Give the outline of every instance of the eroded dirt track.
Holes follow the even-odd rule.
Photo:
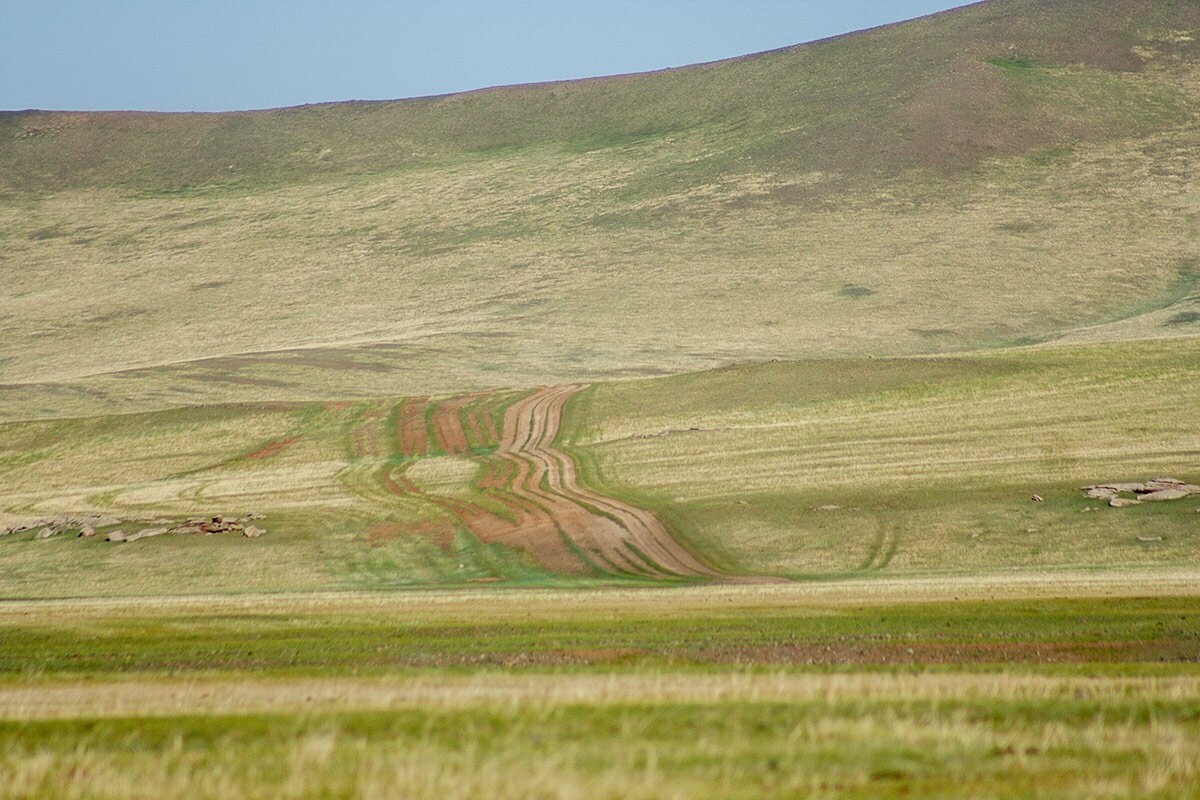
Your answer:
[[[496,455],[517,465],[517,474],[511,485],[513,492],[543,506],[570,540],[598,566],[657,576],[718,576],[682,547],[652,515],[645,511],[579,486],[575,460],[552,445],[558,433],[565,404],[582,386],[544,388],[512,405],[505,415],[502,440]]]
[[[391,433],[399,460],[379,466],[375,483],[399,501],[420,500],[447,514],[484,542],[499,543],[524,550],[544,566],[555,571],[579,574],[609,573],[661,578],[695,578],[732,579],[706,566],[679,543],[651,513],[581,485],[573,457],[554,447],[565,405],[584,386],[574,385],[540,389],[508,405],[498,426],[498,404],[478,395],[436,401],[420,398],[396,405],[392,418]],[[481,466],[471,497],[441,495],[423,488],[406,473],[421,459],[441,454],[470,459]],[[363,438],[361,429],[353,435]]]

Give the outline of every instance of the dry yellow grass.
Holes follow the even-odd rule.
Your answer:
[[[1086,694],[1092,701],[1200,702],[1200,675],[1092,677],[1007,673],[849,674],[757,673],[706,674],[641,671],[635,674],[531,675],[486,673],[471,675],[422,675],[405,678],[262,678],[244,677],[98,680],[35,680],[0,686],[0,720],[32,720],[246,714],[343,712],[356,710],[551,707],[564,705],[774,703],[846,705],[904,701],[915,705],[995,702],[1055,704]]]
[[[706,131],[581,155],[546,147],[395,173],[244,193],[130,197],[103,190],[74,191],[20,204],[0,204],[0,238],[15,269],[0,304],[5,341],[0,373],[8,386],[2,412],[8,418],[164,407],[197,402],[434,393],[688,370],[739,359],[942,351],[1051,335],[1169,306],[1172,314],[1139,324],[1139,336],[1194,332],[1196,323],[1169,323],[1189,307],[1196,271],[1194,129],[1165,136],[1085,148],[1044,170],[1025,159],[990,162],[970,182],[931,179],[844,194],[826,205],[754,203],[777,179],[763,172],[648,201],[621,188],[630,171],[656,171],[711,146]],[[608,226],[594,222],[608,216],[652,221]],[[74,230],[42,240],[39,230]]]
[[[930,577],[863,577],[824,582],[678,587],[665,591],[654,589],[555,590],[530,588],[517,594],[503,589],[462,588],[451,591],[363,592],[331,591],[222,594],[171,594],[141,598],[133,608],[126,597],[86,597],[66,599],[9,600],[0,606],[0,622],[27,623],[53,618],[55,625],[82,631],[124,607],[136,615],[149,614],[159,619],[191,621],[250,612],[307,615],[315,612],[449,623],[467,618],[482,624],[499,624],[531,618],[605,619],[632,609],[655,618],[714,610],[751,615],[765,608],[795,608],[960,601],[1125,597],[1191,597],[1200,595],[1200,568],[1163,567],[1107,571],[1047,571],[1043,572],[945,575]]]
[[[1200,427],[1189,409],[1200,407],[1200,364],[1194,338],[1173,341],[1034,350],[951,359],[869,363],[835,362],[739,369],[680,378],[598,385],[579,407],[574,444],[593,459],[590,476],[662,510],[702,549],[724,550],[751,569],[817,573],[839,568],[926,570],[956,566],[1020,568],[1074,564],[1130,564],[1149,556],[1165,563],[1196,563],[1195,503],[1122,515],[1082,496],[1078,487],[1105,480],[1142,480],[1160,474],[1199,478]],[[1046,503],[1030,503],[1033,494],[1046,496]],[[1137,537],[1154,540],[1152,553]]]
[[[132,683],[0,688],[0,718],[18,721],[39,743],[11,741],[0,758],[0,797],[176,798],[303,797],[313,796],[446,798],[493,797],[593,798],[869,796],[1010,796],[1125,798],[1184,796],[1196,789],[1199,755],[1195,726],[1184,710],[1200,700],[1200,683],[1195,676],[1117,679],[1004,675],[662,675],[485,677],[428,681],[234,681],[166,682],[147,688]],[[0,734],[11,740],[13,724],[0,722]],[[140,719],[141,732],[129,729],[130,716]],[[106,736],[133,746],[116,747]]]
[[[1102,481],[1141,480],[1161,474],[1197,481],[1200,428],[1184,409],[1200,405],[1200,367],[1193,338],[1137,343],[1062,347],[925,359],[828,361],[752,366],[668,378],[597,385],[569,405],[564,443],[580,460],[586,481],[660,514],[675,535],[732,573],[834,576],[862,573],[901,574],[1196,566],[1195,502],[1116,511],[1081,496],[1079,486]],[[194,514],[267,512],[271,535],[254,543],[168,538],[118,548],[98,541],[1,539],[8,595],[105,594],[352,588],[454,580],[469,553],[439,553],[426,534],[435,529],[450,534],[462,524],[453,514],[416,496],[399,495],[378,482],[393,457],[388,449],[353,456],[355,431],[395,437],[388,404],[371,403],[211,408],[0,426],[1,522],[63,511]],[[486,504],[477,463],[435,453],[411,463],[407,476],[431,495]],[[515,574],[483,566],[469,578]],[[377,522],[388,526],[383,539],[371,533]]]

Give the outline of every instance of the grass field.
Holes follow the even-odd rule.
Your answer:
[[[1186,410],[1200,406],[1200,351],[1194,338],[1019,350],[930,358],[835,360],[749,365],[680,376],[595,385],[569,400],[559,440],[588,486],[655,512],[676,539],[724,573],[806,578],[1182,566],[1197,566],[1200,498],[1117,510],[1083,496],[1080,486],[1111,481],[1140,481],[1161,475],[1200,481],[1200,418]],[[542,543],[491,538],[462,508],[474,508],[498,522],[516,518],[491,433],[458,452],[445,450],[438,421],[498,420],[521,391],[462,400],[432,400],[413,418],[421,445],[404,444],[400,417],[409,400],[224,406],[72,420],[9,423],[0,426],[0,506],[12,521],[58,511],[173,515],[267,513],[263,539],[172,536],[125,545],[65,536],[34,542],[32,532],[0,538],[5,565],[0,595],[34,597],[374,588],[501,581],[524,586],[639,580],[634,574],[559,575]]]
[[[1139,587],[1118,582],[993,584],[963,581],[913,587],[728,587],[670,591],[533,592],[515,604],[507,592],[225,598],[146,602],[25,602],[0,607],[0,797],[471,797],[674,797],[910,796],[1180,797],[1200,789],[1196,704],[1200,701],[1195,571],[1160,581],[1158,598],[1117,597]],[[929,603],[944,592],[960,598]]]
[[[203,115],[0,112],[0,704],[0,798],[196,798],[1200,798],[1200,496],[1113,509],[1081,487],[1168,477],[1200,485],[1200,8],[1172,0],[993,0],[930,18],[806,46],[665,72],[402,101]],[[213,516],[262,526],[265,536],[201,532]]]

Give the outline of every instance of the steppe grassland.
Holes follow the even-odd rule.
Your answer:
[[[234,400],[439,393],[699,368],[743,358],[939,351],[1037,338],[1169,307],[1175,310],[1139,334],[1186,334],[1200,323],[1180,314],[1195,306],[1197,262],[1194,129],[1047,156],[987,163],[969,177],[943,181],[927,176],[827,196],[821,184],[838,176],[747,173],[672,192],[632,185],[721,148],[720,130],[704,129],[581,153],[550,145],[495,152],[397,172],[259,190],[203,189],[164,196],[78,190],[0,206],[0,232],[14,281],[3,300],[4,374],[9,383],[65,381],[67,386],[7,387],[3,413],[10,418],[99,412]],[[308,355],[254,352],[319,345],[333,348]],[[199,363],[107,375],[98,374],[200,359]],[[387,341],[387,349],[353,348]]]
[[[1013,796],[1177,797],[1197,790],[1199,680],[1191,664],[1128,664],[1106,652],[1104,664],[976,666],[972,672],[915,667],[872,672],[783,668],[762,661],[761,645],[867,646],[893,641],[898,650],[965,641],[1048,652],[1053,643],[1115,645],[1141,640],[1152,653],[1169,641],[1195,641],[1194,571],[1161,581],[1164,596],[1153,600],[1097,596],[1138,591],[1146,576],[1126,585],[1077,576],[1084,583],[943,581],[914,593],[911,584],[708,588],[674,591],[532,592],[514,604],[511,591],[192,598],[131,605],[127,599],[7,604],[0,612],[0,797],[254,797],[265,781],[287,796],[530,797],[658,797],[675,795],[875,797],[917,791],[926,797]],[[530,666],[541,653],[579,655],[559,666]],[[464,659],[458,668],[446,669],[442,659]]]
[[[576,400],[563,433],[592,483],[656,509],[692,546],[741,570],[799,575],[861,570],[1000,569],[1074,565],[1115,566],[1148,562],[1195,564],[1200,527],[1195,502],[1141,507],[1122,514],[1080,494],[1083,484],[1177,474],[1200,480],[1200,350],[1194,338],[1167,341],[1016,351],[957,358],[813,362],[742,367],[677,377],[597,385]]]
[[[730,691],[722,680],[707,698],[708,680],[666,678],[638,681],[625,701],[504,701],[387,703],[389,711],[304,711],[211,716],[174,701],[174,715],[159,720],[100,715],[83,719],[0,723],[2,797],[221,798],[258,797],[266,784],[280,796],[459,798],[477,797],[622,798],[719,795],[725,797],[890,797],[918,793],[924,797],[1013,797],[1175,798],[1196,792],[1200,734],[1192,711],[1200,697],[1196,679],[1086,680],[1050,679],[1045,691],[1025,692],[1026,680],[987,676],[992,689],[974,697],[977,675],[940,680],[932,693],[924,680],[906,682],[883,676],[802,678],[816,691],[772,693],[769,679],[749,680],[750,691]],[[573,678],[534,681],[532,694],[552,693]],[[674,699],[662,684],[685,683],[687,700]],[[219,682],[207,689],[215,694],[229,689]],[[829,692],[839,682],[848,690]]]
[[[569,405],[560,442],[575,455],[589,484],[654,510],[692,550],[733,573],[826,576],[1084,568],[1109,569],[1196,564],[1197,513],[1186,500],[1115,511],[1082,496],[1082,484],[1160,475],[1199,480],[1200,427],[1190,408],[1200,407],[1200,361],[1195,338],[927,358],[838,360],[744,366],[682,376],[596,385]],[[379,487],[371,477],[395,458],[382,444],[374,457],[353,454],[354,432],[366,418],[377,419],[383,437],[394,401],[234,406],[0,426],[1,505],[12,516],[66,509],[189,515],[264,511],[273,534],[255,541],[217,537],[166,537],[130,545],[62,538],[33,543],[27,534],[0,539],[6,565],[2,593],[11,597],[368,588],[502,579],[533,586],[558,582],[524,555],[457,534],[458,520],[419,498],[398,496]],[[428,492],[485,503],[477,464],[436,454],[411,464],[412,478]]]

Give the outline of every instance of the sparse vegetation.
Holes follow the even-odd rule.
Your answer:
[[[1169,324],[1182,267],[1200,256],[1194,229],[1196,52],[1168,32],[1200,26],[1188,5],[1110,0],[1123,9],[1100,15],[1083,1],[1004,0],[868,34],[707,66],[655,74],[392,103],[335,105],[233,115],[7,114],[0,117],[0,237],[10,269],[0,311],[5,360],[0,363],[0,413],[9,419],[146,410],[201,403],[432,394],[692,371],[738,360],[947,352],[1065,336],[1113,339],[1195,333],[1195,322]],[[989,63],[1015,53],[1038,65],[1036,85]],[[45,133],[31,140],[2,134],[33,125]]]

